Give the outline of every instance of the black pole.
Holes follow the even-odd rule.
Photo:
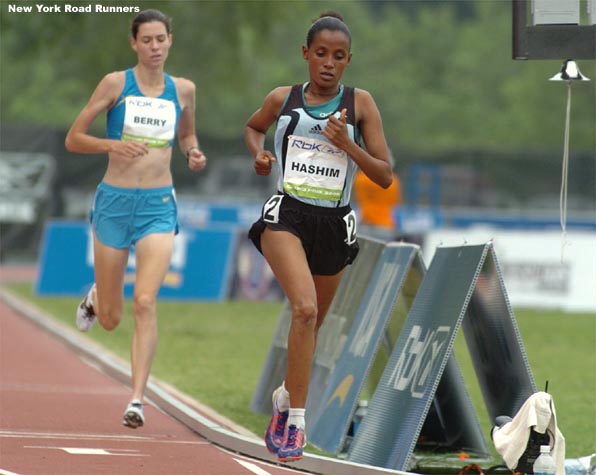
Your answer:
[[[528,59],[526,48],[527,45],[525,33],[525,29],[527,25],[527,0],[512,0],[512,58],[515,60],[523,60]]]

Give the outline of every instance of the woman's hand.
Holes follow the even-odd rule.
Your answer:
[[[196,147],[192,147],[188,153],[187,157],[188,161],[188,166],[190,170],[194,172],[198,172],[204,169],[207,162],[207,158],[200,149]]]
[[[110,152],[124,157],[133,159],[135,158],[139,158],[149,152],[149,148],[147,143],[131,141],[123,142],[125,141],[113,140],[110,148]]]
[[[272,165],[276,160],[275,156],[269,151],[264,150],[259,152],[258,152],[254,160],[254,168],[257,174],[262,176],[266,176],[270,174],[272,169]]]
[[[340,149],[345,150],[351,140],[347,132],[346,117],[347,110],[343,108],[338,119],[333,115],[329,116],[327,124],[323,132],[324,136],[332,143]]]

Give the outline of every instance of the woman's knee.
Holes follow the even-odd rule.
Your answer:
[[[98,318],[101,325],[105,330],[110,331],[114,330],[119,324],[121,320],[122,314],[122,307],[115,307],[107,305],[102,304]]]
[[[317,306],[316,302],[308,300],[299,302],[292,304],[292,316],[293,320],[304,325],[309,326],[315,326],[317,321]]]
[[[135,292],[133,299],[133,310],[135,317],[142,316],[151,316],[155,314],[156,300],[156,296],[152,294],[141,292]]]

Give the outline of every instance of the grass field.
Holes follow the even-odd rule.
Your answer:
[[[232,301],[223,303],[185,303],[160,301],[158,310],[159,320],[159,342],[152,373],[156,377],[173,385],[197,400],[257,434],[261,434],[268,421],[268,416],[254,413],[250,410],[249,405],[265,360],[281,307],[279,302]],[[539,389],[544,388],[544,381],[549,380],[549,391],[554,397],[559,427],[566,439],[567,458],[575,458],[596,452],[596,316],[592,314],[570,314],[553,311],[515,309],[516,318],[536,383]],[[493,447],[489,436],[490,424],[461,331],[456,340],[455,352],[489,446]],[[35,296],[31,285],[11,284],[8,288],[36,304],[46,312],[74,328],[74,311],[80,300],[71,298],[43,298]],[[125,318],[116,331],[109,333],[96,326],[88,336],[127,361],[132,332],[131,302],[127,301],[125,308]]]

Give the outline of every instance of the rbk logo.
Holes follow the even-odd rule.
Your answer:
[[[439,361],[438,358],[449,339],[451,327],[447,326],[440,326],[435,329],[429,329],[424,336],[422,326],[414,325],[411,330],[403,349],[388,381],[388,385],[399,391],[405,391],[409,388],[412,398],[422,398],[426,390],[434,381],[430,376]]]

